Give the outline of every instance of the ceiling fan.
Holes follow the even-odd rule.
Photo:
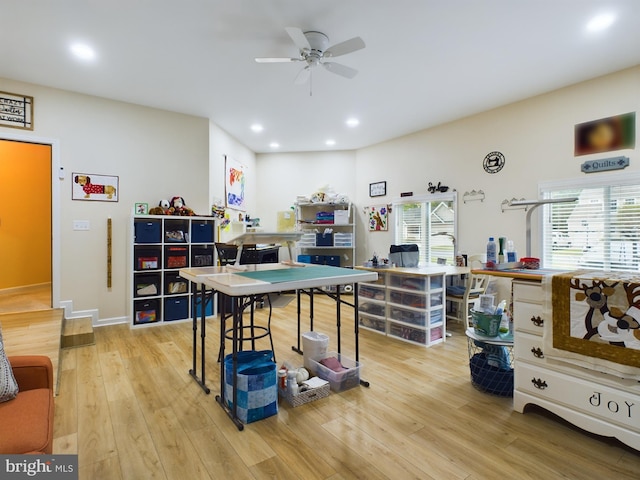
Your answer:
[[[300,29],[295,27],[284,28],[299,50],[299,57],[264,57],[254,58],[257,63],[265,63],[306,62],[306,66],[300,71],[295,80],[295,84],[305,84],[310,77],[312,69],[320,65],[330,72],[350,79],[356,76],[357,70],[339,63],[326,61],[328,59],[348,54],[364,48],[366,43],[358,36],[345,41],[329,47],[329,39],[325,34],[315,31],[304,32]]]

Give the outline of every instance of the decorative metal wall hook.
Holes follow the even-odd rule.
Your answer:
[[[506,199],[502,201],[501,205],[501,209],[503,213],[507,210],[513,210],[522,209],[526,211],[527,211],[528,207],[527,205],[518,205],[513,203],[513,202],[524,201],[524,198],[519,199],[513,198],[510,200]]]
[[[485,193],[481,190],[472,190],[470,191],[471,192],[467,191],[463,194],[463,202],[467,204],[467,201],[483,201],[485,197]]]

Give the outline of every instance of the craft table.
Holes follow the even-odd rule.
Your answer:
[[[193,368],[189,373],[207,394],[210,390],[205,385],[205,345],[206,329],[205,304],[207,295],[211,296],[218,292],[234,299],[236,307],[242,305],[244,298],[252,296],[292,290],[296,291],[349,284],[354,284],[354,314],[355,356],[357,362],[359,358],[358,329],[357,288],[358,282],[368,282],[377,280],[377,273],[352,269],[320,265],[309,265],[303,264],[295,265],[283,263],[217,267],[187,268],[180,270],[180,276],[194,283],[202,301],[201,316],[201,378],[198,379],[196,371],[197,325],[197,317],[194,312],[193,325]],[[220,394],[216,396],[216,400],[227,413],[240,431],[244,428],[237,416],[237,337],[242,318],[242,308],[234,308],[233,315],[232,337],[233,379],[233,405],[230,409],[224,400],[224,361],[220,361]],[[220,321],[220,358],[224,359],[225,330],[224,322]],[[298,315],[301,308],[298,304]]]

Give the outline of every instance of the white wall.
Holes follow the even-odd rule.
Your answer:
[[[640,110],[640,66],[565,88],[431,129],[358,151],[357,159],[358,185],[358,200],[360,204],[370,202],[367,190],[369,181],[388,180],[389,201],[404,191],[425,192],[428,182],[442,182],[458,191],[459,200],[458,233],[459,251],[471,254],[484,252],[488,236],[504,236],[514,240],[519,253],[525,254],[525,212],[521,210],[501,212],[502,200],[516,198],[538,199],[538,182],[548,180],[581,177],[580,166],[585,160],[622,155],[630,156],[628,172],[640,170],[637,149],[578,157],[574,156],[574,124],[609,116]],[[387,234],[367,234],[365,248],[359,250],[359,261],[373,250],[382,251],[394,240],[391,231]],[[483,170],[482,161],[486,154],[497,149],[506,156],[506,165],[498,174],[488,174]],[[462,194],[472,190],[483,190],[487,196],[483,202],[462,202]],[[532,254],[539,257],[537,220],[541,209],[533,214]],[[385,178],[367,172],[386,172]]]
[[[346,194],[351,200],[355,201],[358,176],[355,166],[356,151],[337,151],[335,152],[286,153],[258,154],[256,158],[256,166],[258,183],[257,188],[256,216],[261,219],[261,225],[266,230],[275,231],[277,224],[277,212],[289,210],[293,206],[298,195],[309,195],[326,185],[330,185],[337,193]]]
[[[256,190],[258,173],[256,167],[256,157],[255,153],[246,147],[225,131],[212,122],[209,124],[210,148],[209,185],[210,191],[209,202],[219,201],[224,202],[225,198],[225,185],[224,181],[225,169],[225,155],[242,164],[245,168],[246,182],[245,188],[247,213],[253,216],[256,210],[257,198]],[[233,215],[236,220],[238,215]]]
[[[288,207],[299,193],[307,193],[323,183],[328,182],[344,185],[356,205],[360,217],[357,238],[357,262],[363,262],[375,251],[382,255],[393,241],[393,232],[369,232],[365,230],[366,221],[363,206],[390,203],[403,192],[427,193],[428,182],[440,182],[458,191],[459,200],[458,233],[459,251],[471,254],[484,252],[488,236],[505,236],[513,240],[522,255],[525,248],[525,212],[521,210],[501,212],[502,200],[514,198],[537,198],[539,181],[581,177],[580,166],[585,160],[621,155],[630,156],[631,165],[625,171],[639,172],[640,168],[637,150],[613,152],[609,154],[573,157],[573,135],[575,124],[613,115],[640,110],[640,66],[565,88],[447,124],[352,152],[304,154],[273,154],[257,155],[257,166],[259,174],[258,204],[263,216]],[[483,170],[482,161],[486,154],[496,150],[506,155],[506,165],[498,174],[488,174]],[[369,183],[387,180],[387,197],[368,197]],[[463,192],[482,189],[487,196],[483,202],[463,203]],[[532,253],[538,256],[537,221],[540,210],[533,214],[534,230]],[[354,172],[346,179],[341,172]],[[640,117],[636,125],[640,132]]]
[[[60,147],[60,161],[67,173],[65,179],[60,181],[60,257],[61,271],[60,300],[73,302],[73,311],[97,309],[101,322],[123,321],[128,307],[128,272],[129,218],[135,202],[144,202],[154,206],[160,199],[180,195],[198,213],[209,213],[208,171],[209,167],[209,123],[207,119],[173,113],[4,79],[0,79],[0,90],[34,97],[34,132],[20,131],[23,135],[57,140]],[[72,172],[119,176],[119,202],[71,201]],[[106,233],[108,216],[113,220],[113,286],[107,289],[106,261],[107,245]],[[89,220],[91,231],[72,231],[72,220]],[[17,130],[0,127],[0,138],[4,132],[15,134]],[[35,217],[38,212],[24,212]]]

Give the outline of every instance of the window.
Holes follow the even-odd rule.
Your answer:
[[[395,244],[418,244],[421,264],[437,263],[439,259],[444,259],[447,264],[455,265],[456,208],[457,204],[457,196],[456,192],[414,197],[405,202],[398,202],[393,204],[393,211],[395,218]]]
[[[593,179],[582,179],[577,181],[541,185],[542,198],[551,199],[577,197],[578,201],[569,203],[558,203],[545,205],[542,222],[543,252],[543,265],[548,268],[590,268],[611,271],[640,270],[640,175],[612,175]]]

